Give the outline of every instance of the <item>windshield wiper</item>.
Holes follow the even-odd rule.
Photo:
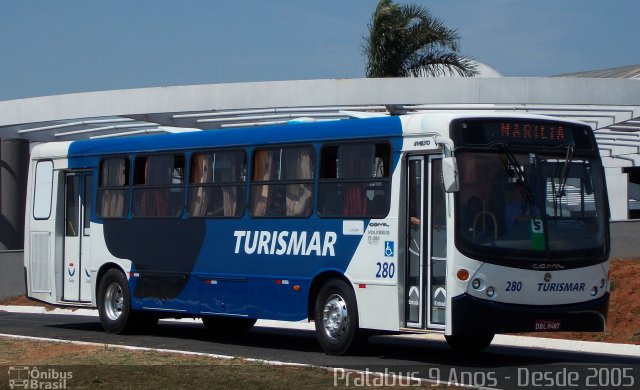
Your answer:
[[[565,189],[569,174],[569,168],[573,158],[574,146],[572,145],[567,145],[567,152],[565,158],[565,163],[561,172],[559,179],[559,187],[556,195],[557,199],[566,195]]]
[[[524,189],[524,191],[518,186],[519,191],[524,192],[523,194],[526,199],[529,203],[533,205],[535,201],[532,188],[521,167],[515,156],[507,144],[501,142],[496,145],[502,150],[504,155],[507,157],[508,163],[513,169],[513,170],[517,176],[517,182],[521,183],[521,185]]]

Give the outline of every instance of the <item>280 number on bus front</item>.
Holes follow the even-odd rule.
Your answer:
[[[523,283],[521,282],[523,281],[507,281],[507,285],[505,291],[510,292],[518,292],[522,290]]]

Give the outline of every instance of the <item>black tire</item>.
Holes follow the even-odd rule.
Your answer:
[[[209,330],[216,333],[225,334],[237,334],[245,332],[251,329],[255,324],[257,320],[252,318],[231,317],[215,316],[202,317],[202,321],[207,328]]]
[[[100,320],[103,327],[106,332],[116,334],[124,333],[143,332],[150,330],[157,325],[159,317],[155,313],[136,311],[132,310],[131,305],[131,297],[128,282],[123,272],[116,268],[112,268],[105,272],[100,282],[97,294],[97,302]]]
[[[347,283],[339,279],[334,279],[325,284],[316,297],[314,316],[316,335],[323,350],[330,355],[342,355],[355,352],[363,346],[366,340],[365,334],[359,328],[358,309],[354,291]]]
[[[97,293],[97,303],[101,324],[106,332],[116,334],[123,333],[131,329],[133,323],[130,294],[128,282],[123,272],[118,269],[113,268],[106,271],[100,281]]]
[[[445,335],[445,338],[450,347],[456,351],[462,353],[476,353],[480,352],[488,347],[492,341],[495,335],[493,334],[480,334],[476,335]]]

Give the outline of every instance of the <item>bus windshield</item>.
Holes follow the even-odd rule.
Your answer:
[[[601,165],[598,159],[573,156],[573,146],[566,146],[561,153],[549,153],[513,152],[508,146],[502,144],[487,151],[458,151],[457,157],[460,174],[460,190],[456,196],[456,243],[459,249],[468,256],[491,262],[504,263],[519,262],[522,267],[522,260],[540,261],[553,259],[554,263],[574,260],[591,261],[602,260],[606,253],[605,242],[605,220],[607,216]]]

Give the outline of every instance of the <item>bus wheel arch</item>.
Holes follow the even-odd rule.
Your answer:
[[[342,274],[337,271],[325,271],[315,276],[311,283],[309,288],[308,301],[308,319],[313,321],[315,312],[315,307],[318,294],[325,284],[334,279],[342,279],[345,283],[350,284],[350,281]]]
[[[314,280],[310,294],[310,301],[313,301],[313,318],[315,323],[316,335],[321,346],[326,353],[332,355],[342,355],[355,352],[363,346],[366,340],[365,333],[359,328],[358,313],[358,307],[354,289],[349,281],[343,275],[330,273],[319,280]]]

